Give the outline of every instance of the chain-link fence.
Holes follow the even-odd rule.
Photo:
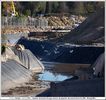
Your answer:
[[[39,18],[31,18],[27,17],[23,18],[19,17],[2,17],[1,22],[2,28],[7,27],[25,27],[32,26],[41,28],[45,28],[48,27],[48,20],[47,19],[43,17]]]

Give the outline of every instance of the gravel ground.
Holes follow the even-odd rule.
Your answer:
[[[47,82],[39,81],[32,80],[28,83],[26,83],[19,87],[17,87],[13,89],[11,89],[6,92],[2,93],[2,96],[5,97],[10,97],[23,96],[21,97],[30,96],[35,96],[41,93],[50,88],[50,82]]]

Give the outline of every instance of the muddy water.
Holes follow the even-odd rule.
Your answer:
[[[37,74],[38,78],[38,80],[49,81],[55,82],[59,81],[63,81],[67,79],[72,78],[74,76],[75,70],[79,69],[80,68],[87,68],[91,65],[89,64],[72,64],[62,63],[48,62],[43,62],[43,63],[45,67],[45,69],[43,73]]]

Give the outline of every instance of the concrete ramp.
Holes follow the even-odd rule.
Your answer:
[[[2,62],[1,65],[1,88],[2,92],[7,90],[11,88],[13,88],[17,86],[22,84],[23,83],[27,82],[32,79],[31,75],[32,75],[31,71],[28,70],[22,65],[21,64],[14,60],[7,60],[6,62]]]
[[[44,70],[44,68],[43,64],[31,53],[32,52],[27,49],[23,50],[19,50],[15,49],[13,50],[14,52],[19,58],[22,63],[26,68],[31,70],[32,71],[36,72],[40,72]]]

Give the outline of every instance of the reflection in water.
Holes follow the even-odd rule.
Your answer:
[[[57,73],[59,74],[55,73],[54,73],[50,71],[45,70],[44,73],[40,74],[39,73],[39,77],[38,80],[51,81],[63,81],[69,78],[72,78],[74,76],[68,76],[64,75]]]

